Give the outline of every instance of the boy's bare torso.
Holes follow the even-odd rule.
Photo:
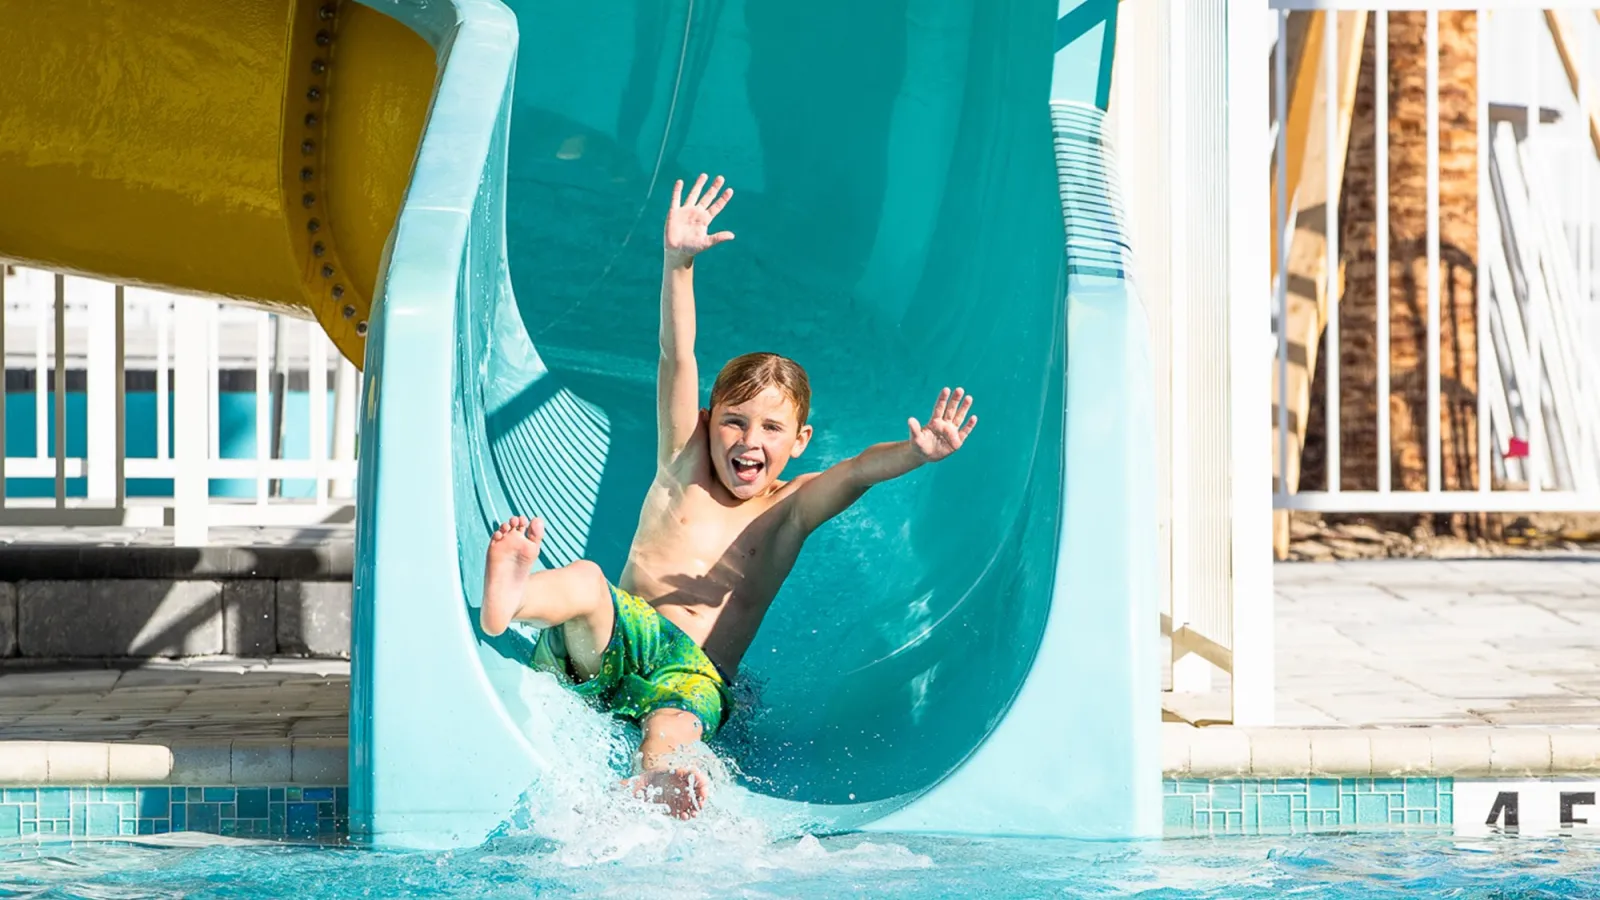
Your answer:
[[[710,659],[731,678],[775,596],[791,570],[803,545],[803,534],[789,522],[788,501],[804,478],[777,484],[765,495],[742,501],[731,496],[715,477],[710,465],[705,418],[677,458],[661,468],[647,493],[620,587],[646,601],[703,648]]]

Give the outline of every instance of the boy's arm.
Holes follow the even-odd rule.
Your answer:
[[[693,261],[699,252],[734,237],[731,232],[708,233],[708,226],[732,196],[731,188],[717,196],[724,179],[719,175],[703,195],[706,177],[703,173],[694,185],[686,202],[682,200],[682,180],[676,182],[664,232],[664,258],[660,319],[660,355],[658,369],[658,462],[669,462],[689,442],[697,426],[699,414],[697,365],[694,353],[696,319],[693,286]]]
[[[973,398],[958,387],[953,396],[947,387],[940,394],[927,426],[920,425],[915,418],[908,419],[911,435],[908,440],[874,445],[856,456],[841,462],[820,473],[798,479],[792,508],[793,522],[804,536],[855,503],[873,485],[899,477],[927,463],[942,460],[960,448],[977,423],[976,415],[961,424],[972,406]]]

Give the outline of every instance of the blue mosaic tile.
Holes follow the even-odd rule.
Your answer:
[[[137,789],[137,809],[138,817],[142,819],[164,818],[168,816],[170,808],[171,792],[167,787],[152,787]]]
[[[1194,824],[1197,829],[1204,829],[1209,830],[1211,825],[1210,818],[1210,814],[1205,812],[1196,812],[1194,815]]]
[[[7,803],[36,803],[38,800],[38,790],[29,788],[25,789],[8,788],[3,790],[3,801]]]
[[[187,815],[187,804],[181,803],[173,803],[170,812],[170,826],[172,831],[177,832],[182,832],[188,830]]]
[[[318,820],[316,803],[288,803],[287,808],[287,833],[293,837],[315,837],[318,833]],[[1195,819],[1200,819],[1198,814]]]
[[[135,802],[136,796],[136,790],[131,787],[106,787],[103,792],[103,798],[105,802],[124,803],[131,803]]]
[[[345,787],[335,787],[335,812],[338,817],[348,817],[349,790]]]
[[[1243,812],[1243,827],[1247,833],[1257,833],[1260,829],[1258,796],[1247,793],[1245,800]]]
[[[1246,795],[1252,795],[1258,793],[1262,787],[1257,781],[1246,781],[1241,783],[1242,792]]]
[[[1420,812],[1421,820],[1421,824],[1428,825],[1435,825],[1439,824],[1438,812],[1430,810],[1424,810]]]
[[[1339,809],[1339,782],[1331,779],[1319,779],[1310,782],[1308,808],[1320,810]]]
[[[1181,794],[1209,794],[1210,790],[1210,783],[1205,781],[1180,781],[1178,785],[1178,792]],[[290,799],[298,799],[298,797],[292,796]],[[291,789],[291,795],[295,790]]]
[[[135,820],[123,819],[120,824],[120,834],[128,836],[137,835],[138,822]]]
[[[199,787],[188,787],[186,793],[187,802],[202,802],[204,798],[204,789]],[[176,796],[173,802],[177,802]]]
[[[87,816],[88,806],[86,802],[72,804],[70,815],[70,824],[66,834],[87,834]],[[61,833],[62,829],[58,825],[57,832]]]
[[[1413,809],[1404,811],[1404,823],[1410,825],[1417,825],[1422,824],[1422,811]]]
[[[19,837],[22,833],[21,805],[2,805],[0,809],[0,838]]]
[[[1403,779],[1389,778],[1384,779],[1375,779],[1373,783],[1373,791],[1381,793],[1399,793],[1403,791],[1404,787]]]
[[[1221,810],[1237,810],[1242,809],[1242,795],[1240,783],[1235,782],[1213,782],[1212,787],[1210,808]]]
[[[285,788],[271,788],[269,791],[269,802],[283,802],[285,798]],[[1173,781],[1175,791],[1175,780],[1174,783]]]
[[[1438,809],[1439,823],[1444,824],[1453,823],[1453,794],[1442,794],[1439,799]]]
[[[1291,797],[1285,795],[1259,796],[1260,817],[1258,822],[1262,828],[1289,828],[1291,824]],[[1304,826],[1304,814],[1301,813],[1300,825]]]
[[[1389,799],[1383,794],[1355,794],[1354,798],[1349,798],[1355,805],[1355,824],[1360,825],[1387,825],[1389,821]]]
[[[239,788],[237,796],[237,814],[239,818],[256,819],[266,819],[268,812],[268,790],[264,788],[249,789],[245,788]]]
[[[188,803],[188,826],[189,830],[206,833],[217,833],[220,827],[220,804],[212,803]]]
[[[1439,793],[1438,783],[1435,779],[1417,778],[1406,779],[1404,790],[1405,804],[1408,808],[1426,808],[1437,807]]]
[[[1275,783],[1275,791],[1278,793],[1304,793],[1307,789],[1307,782],[1303,780],[1277,780]]]
[[[120,815],[118,807],[114,804],[100,803],[87,804],[87,834],[94,836],[114,836],[120,834]],[[76,815],[77,811],[75,808],[74,833],[78,833]]]
[[[37,822],[24,822],[22,825],[22,836],[36,835],[38,827]]]
[[[302,792],[302,799],[308,801],[325,801],[332,802],[334,798],[334,790],[330,787],[325,787],[321,788],[305,788]]]
[[[59,788],[47,788],[38,790],[39,808],[39,815],[41,819],[50,819],[67,817],[70,807],[70,795],[67,790]]]
[[[208,787],[203,789],[203,801],[209,803],[233,803],[236,795],[236,789],[232,787]]]

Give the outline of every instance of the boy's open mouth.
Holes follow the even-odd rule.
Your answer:
[[[757,479],[764,468],[764,464],[761,460],[745,457],[733,457],[730,461],[734,477],[743,483],[752,483]]]

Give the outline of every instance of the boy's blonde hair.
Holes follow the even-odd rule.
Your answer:
[[[776,387],[795,404],[799,425],[806,425],[811,395],[808,377],[803,368],[792,360],[770,352],[753,352],[736,357],[728,362],[718,375],[711,390],[710,403],[713,408],[722,405],[734,405],[748,401],[768,387]]]

